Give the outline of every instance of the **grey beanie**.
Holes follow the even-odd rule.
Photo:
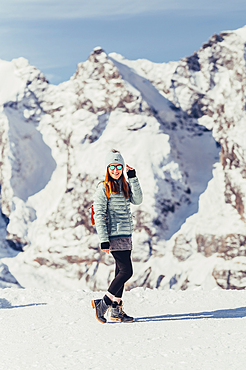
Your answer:
[[[112,152],[112,151],[108,153],[105,159],[105,166],[107,167],[112,163],[118,163],[122,165],[124,168],[125,164],[124,160],[122,156],[119,152]]]

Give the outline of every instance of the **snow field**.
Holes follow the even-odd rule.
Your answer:
[[[246,349],[245,329],[246,319],[245,291],[226,291],[222,290],[204,291],[163,291],[138,288],[124,294],[125,312],[137,318],[134,323],[129,324],[110,322],[101,325],[96,319],[90,303],[91,299],[103,297],[104,292],[77,291],[54,291],[34,289],[12,289],[1,290],[0,303],[0,316],[1,328],[0,347],[1,369],[25,370],[30,369],[74,369],[128,369],[210,369],[245,369]]]

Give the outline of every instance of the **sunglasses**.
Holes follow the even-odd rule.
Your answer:
[[[118,166],[112,165],[111,166],[110,164],[109,169],[113,171],[116,167],[117,170],[120,170],[124,167],[121,165],[116,165]]]

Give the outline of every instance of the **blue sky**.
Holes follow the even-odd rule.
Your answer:
[[[85,61],[95,46],[101,46],[107,53],[117,52],[129,59],[145,58],[155,62],[166,62],[190,55],[207,41],[210,36],[221,31],[237,29],[246,25],[246,0],[210,0],[204,1],[194,0],[52,0],[1,0],[0,19],[0,59],[9,60],[19,57],[26,57],[30,63],[40,69],[51,83],[57,84],[69,79],[76,70],[77,63]]]

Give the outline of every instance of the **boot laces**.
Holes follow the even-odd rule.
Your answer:
[[[123,305],[119,306],[119,311],[121,315],[123,315],[127,316],[123,309]]]

